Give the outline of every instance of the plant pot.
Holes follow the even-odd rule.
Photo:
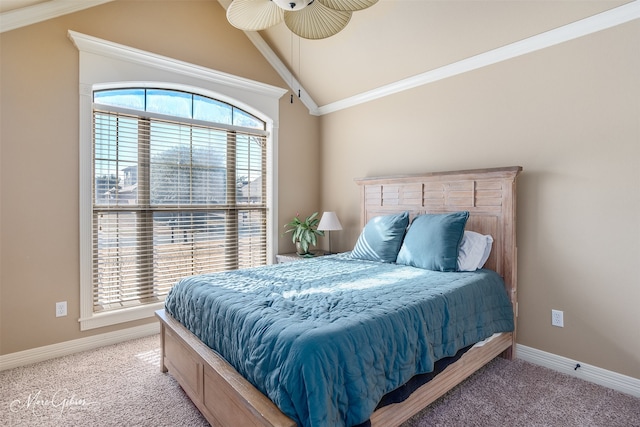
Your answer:
[[[301,256],[306,255],[310,252],[307,251],[304,251],[300,242],[296,242],[296,253]]]

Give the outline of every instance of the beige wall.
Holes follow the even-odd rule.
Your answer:
[[[518,343],[640,379],[640,209],[640,21],[634,22],[478,70],[322,117],[322,207],[334,207],[347,229],[332,235],[335,246],[344,251],[352,247],[359,233],[358,192],[353,177],[518,165],[525,169],[518,181],[519,310]],[[564,310],[564,329],[550,326],[551,309]]]
[[[290,104],[287,94],[281,99],[279,147],[279,224],[284,224],[296,212],[309,213],[320,208],[337,211],[346,230],[332,233],[333,249],[350,250],[359,234],[358,194],[354,177],[513,165],[525,167],[519,181],[519,343],[639,378],[640,282],[640,173],[640,25],[637,21],[515,59],[318,118],[310,116],[300,102]],[[114,2],[0,35],[0,149],[0,354],[11,353],[143,323],[137,322],[81,333],[79,329],[78,166],[78,51],[67,38],[67,29],[281,87],[287,87],[243,34],[230,28],[217,1],[184,1],[168,2]],[[565,328],[550,326],[550,309],[565,311]],[[54,318],[54,302],[68,300],[69,317]],[[293,248],[286,238],[280,239],[281,252]],[[313,160],[321,155],[321,167]]]
[[[80,333],[78,320],[79,314],[78,137],[79,130],[78,51],[66,36],[69,29],[85,34],[280,87],[287,87],[243,33],[233,29],[226,21],[223,8],[215,1],[152,2],[116,2],[0,34],[1,149],[0,354],[7,354],[153,321],[140,321]],[[279,224],[283,224],[298,211],[319,209],[319,164],[312,159],[319,157],[319,118],[311,116],[300,102],[289,103],[289,95],[281,98],[279,146]],[[55,302],[68,300],[68,317],[55,318]],[[287,239],[281,238],[281,250],[294,249]]]

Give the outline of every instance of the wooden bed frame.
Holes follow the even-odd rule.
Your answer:
[[[485,267],[495,270],[502,276],[514,309],[514,320],[517,314],[516,182],[516,178],[522,167],[513,167],[389,177],[356,179],[361,195],[361,218],[362,226],[374,216],[407,211],[413,216],[425,213],[441,213],[468,210],[470,214],[466,229],[492,235],[494,239],[493,249]],[[279,410],[276,405],[246,380],[218,354],[205,345],[193,334],[163,310],[156,312],[161,325],[161,370],[172,374],[207,420],[214,426],[267,426],[292,427],[297,425]],[[405,401],[386,406],[374,412],[371,418],[372,426],[397,426],[416,414],[497,356],[512,358],[516,334],[510,333],[497,334],[466,352],[460,359],[417,390]]]

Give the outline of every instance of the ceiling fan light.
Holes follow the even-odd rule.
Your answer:
[[[375,4],[379,0],[232,0],[227,9],[227,19],[234,27],[246,31],[261,31],[284,21],[289,30],[301,37],[309,39],[321,39],[337,34],[348,24],[353,11],[361,10]]]
[[[270,0],[282,9],[286,11],[296,11],[300,10],[304,8],[314,0],[304,0]]]

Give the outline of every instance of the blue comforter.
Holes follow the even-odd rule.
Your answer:
[[[453,355],[460,349],[500,332],[513,331],[512,309],[501,278],[493,271],[442,273],[404,266],[351,259],[346,253],[297,262],[184,278],[175,285],[166,299],[166,310],[210,347],[217,351],[242,375],[266,395],[286,414],[302,426],[350,426],[364,422],[370,417],[382,396],[405,383],[414,375],[432,371],[436,360]]]

